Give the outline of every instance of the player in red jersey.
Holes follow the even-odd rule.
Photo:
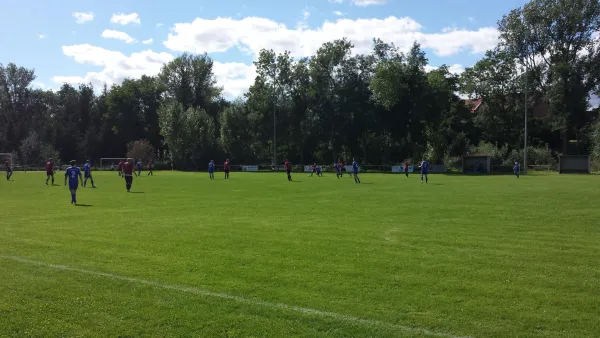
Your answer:
[[[291,173],[292,169],[291,163],[286,159],[286,161],[284,163],[284,167],[286,171],[288,179],[288,181],[292,181]]]
[[[230,164],[228,158],[224,163],[224,167],[225,179],[228,179],[229,177],[230,168],[229,166]]]
[[[54,184],[54,174],[55,172],[54,167],[53,160],[51,157],[46,164],[46,170],[47,178],[45,183],[47,186],[49,181],[51,178],[51,182],[53,186]]]
[[[343,173],[347,171],[346,170],[344,166],[344,163],[340,160],[339,159],[338,164],[340,171],[340,177],[343,177]]]
[[[8,160],[5,160],[4,164],[4,168],[6,173],[6,177],[7,181],[9,181],[11,177],[13,172],[12,169],[11,165]]]
[[[123,161],[119,161],[118,166],[118,175],[121,176],[123,175],[123,171],[124,163]]]
[[[131,192],[130,191],[132,184],[134,172],[134,167],[132,163],[133,159],[128,159],[128,160],[122,163],[122,170],[124,178],[125,179],[127,192]]]
[[[317,167],[316,163],[313,163],[312,168],[312,170],[310,174],[309,173],[309,177],[312,177],[314,173],[315,174],[316,173],[316,169]]]
[[[406,158],[404,161],[404,171],[407,178],[409,177],[408,172],[408,163]]]
[[[152,160],[148,160],[148,165],[147,163],[148,168],[148,172],[147,176],[151,176],[152,175],[153,177],[152,164]]]

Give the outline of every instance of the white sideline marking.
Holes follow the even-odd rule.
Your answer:
[[[383,327],[394,330],[448,338],[472,338],[468,336],[459,336],[447,333],[436,332],[425,329],[399,325],[381,321],[367,319],[331,312],[302,307],[294,306],[281,303],[274,303],[258,300],[222,293],[213,292],[197,288],[140,279],[113,274],[81,269],[62,265],[56,265],[15,256],[0,255],[0,258],[54,269],[64,271],[68,271],[95,276],[109,278],[114,280],[125,281],[138,284],[147,285],[160,288],[209,297],[219,298],[256,306],[260,306],[275,309],[292,311],[320,317],[326,317],[341,321],[347,322],[352,324],[370,327],[374,326]]]

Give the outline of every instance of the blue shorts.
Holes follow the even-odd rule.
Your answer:
[[[428,171],[423,171],[422,170],[421,175],[428,175]]]
[[[92,177],[91,173],[85,173],[84,176],[86,179],[91,178]]]
[[[358,170],[355,170],[353,171],[356,176],[358,174]]]
[[[69,189],[72,190],[77,190],[78,186],[78,184],[76,183],[69,183]]]
[[[214,170],[209,170],[208,173],[212,173],[210,174],[214,173]]]

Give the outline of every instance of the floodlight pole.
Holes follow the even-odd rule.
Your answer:
[[[275,92],[274,90],[273,110],[273,116],[274,114],[273,121],[274,128],[273,137],[274,137],[273,142],[273,148],[274,154],[273,161],[274,166],[277,167],[277,156],[276,137],[276,99]]]
[[[524,161],[523,163],[525,176],[528,172],[528,167],[527,163],[528,157],[528,105],[528,70],[526,66],[525,78],[524,107]]]

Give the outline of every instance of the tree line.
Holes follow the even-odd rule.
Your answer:
[[[600,159],[600,125],[597,112],[589,108],[589,95],[600,95],[600,3],[596,0],[534,0],[502,17],[498,24],[500,40],[497,46],[460,75],[452,74],[445,65],[429,72],[426,54],[416,42],[408,52],[402,52],[394,45],[376,38],[369,54],[353,54],[351,41],[340,39],[323,44],[311,58],[294,59],[288,52],[278,54],[271,50],[262,50],[256,62],[257,76],[245,96],[229,102],[223,98],[213,72],[213,62],[208,55],[183,54],[164,66],[158,75],[125,80],[120,84],[96,89],[90,84],[64,85],[57,91],[33,89],[34,71],[13,64],[0,65],[0,152],[12,153],[16,162],[27,164],[53,157],[64,161],[138,155],[141,148],[144,157],[171,162],[179,169],[205,168],[207,161],[229,158],[235,164],[268,164],[288,159],[295,163],[326,163],[354,157],[364,164],[388,164],[425,157],[434,163],[456,166],[463,154],[487,153],[500,163],[523,159],[524,113],[527,109],[531,164],[551,164],[556,154],[589,153]]]

